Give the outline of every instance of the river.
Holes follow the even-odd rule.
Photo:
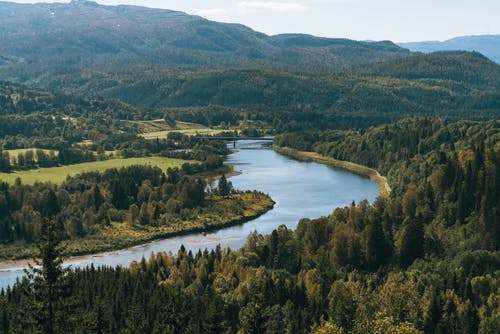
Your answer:
[[[378,185],[369,179],[338,169],[312,162],[300,162],[276,153],[268,146],[271,142],[260,140],[245,140],[236,142],[236,151],[228,157],[227,163],[233,166],[240,174],[229,179],[237,190],[258,190],[270,195],[276,203],[274,209],[254,220],[239,226],[232,227],[206,234],[200,233],[156,241],[142,246],[133,247],[125,250],[73,259],[68,264],[75,267],[91,265],[127,266],[133,261],[137,261],[144,257],[149,257],[152,252],[169,251],[175,253],[182,244],[189,250],[208,249],[215,248],[217,244],[234,249],[240,248],[245,242],[248,234],[256,230],[260,233],[267,234],[282,224],[294,230],[300,219],[305,217],[312,218],[329,215],[334,208],[348,205],[353,201],[358,202],[363,199],[374,200],[378,194]],[[12,268],[0,271],[0,289],[12,284],[23,272],[22,268]]]

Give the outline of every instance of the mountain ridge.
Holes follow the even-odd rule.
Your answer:
[[[422,52],[426,53],[438,51],[453,51],[451,50],[473,51],[480,52],[495,62],[500,64],[500,35],[494,34],[488,34],[486,35],[479,35],[459,36],[443,41],[406,42],[396,43],[398,45],[402,47],[407,48],[415,52]]]
[[[182,64],[206,66],[282,66],[325,65],[333,67],[343,67],[367,63],[374,61],[403,57],[411,53],[390,42],[367,43],[345,39],[322,38],[308,35],[296,35],[292,34],[269,36],[240,24],[219,23],[177,11],[125,5],[105,6],[90,1],[74,1],[67,3],[20,4],[0,1],[0,57],[42,66],[68,65],[101,66],[132,64]]]

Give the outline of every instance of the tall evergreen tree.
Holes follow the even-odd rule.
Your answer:
[[[222,175],[222,176],[219,181],[218,186],[218,191],[219,195],[224,196],[225,196],[229,195],[232,189],[232,183],[226,179],[225,175]]]
[[[374,269],[383,263],[391,254],[391,247],[386,240],[382,227],[379,221],[377,219],[368,229],[368,234],[366,246],[366,260],[369,268]]]
[[[2,304],[2,306],[1,323],[2,333],[4,334],[8,334],[9,332],[9,324],[7,312],[7,307],[4,301]],[[3,296],[3,289],[0,296],[4,297]]]
[[[440,313],[441,309],[438,296],[435,290],[433,289],[429,300],[424,311],[424,319],[423,317],[424,325],[424,329],[426,333],[434,333],[437,325],[440,319],[441,315]]]
[[[407,222],[406,227],[403,232],[400,249],[400,258],[402,267],[406,268],[412,264],[414,260],[418,258],[423,256],[424,236],[424,230],[422,222],[417,218],[409,218]]]
[[[42,227],[41,239],[38,246],[39,254],[39,259],[34,259],[36,267],[30,264],[30,269],[26,273],[30,281],[30,292],[32,293],[34,305],[34,314],[35,320],[39,328],[43,333],[50,334],[61,332],[60,321],[64,318],[60,307],[60,301],[64,294],[64,281],[68,270],[62,267],[63,260],[61,256],[61,252],[60,243],[61,237],[58,231],[56,220],[46,219]]]

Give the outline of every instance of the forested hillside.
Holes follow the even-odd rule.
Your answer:
[[[477,53],[445,52],[418,56],[387,42],[359,42],[343,39],[331,39],[299,34],[267,36],[240,25],[217,23],[179,12],[130,6],[104,6],[88,1],[73,1],[68,4],[25,4],[1,3],[0,25],[5,28],[0,32],[0,78],[24,83],[31,87],[96,99],[118,99],[137,108],[110,101],[88,101],[53,93],[58,101],[49,106],[59,108],[65,104],[96,107],[114,115],[114,119],[151,119],[163,117],[166,113],[179,120],[191,121],[195,120],[208,126],[218,126],[221,122],[235,124],[244,119],[252,119],[280,132],[314,128],[364,128],[418,115],[443,116],[453,120],[464,119],[484,120],[499,117],[500,66]],[[22,113],[30,113],[34,106],[22,101],[18,105]],[[37,97],[35,104],[48,99]],[[17,93],[9,93],[11,101]]]
[[[390,198],[379,198],[373,205],[363,202],[334,210],[331,216],[313,220],[303,219],[295,232],[282,226],[267,236],[251,233],[245,246],[240,251],[216,250],[193,254],[181,248],[176,256],[160,254],[129,268],[90,268],[73,271],[54,281],[57,286],[67,286],[58,294],[54,324],[58,330],[83,332],[180,333],[217,333],[225,331],[251,333],[497,333],[500,318],[498,269],[500,264],[498,223],[499,219],[498,185],[500,178],[499,125],[497,121],[447,123],[427,118],[402,121],[363,132],[328,132],[303,135],[288,134],[279,137],[276,143],[303,149],[312,148],[324,154],[365,163],[388,172],[391,184],[395,189]],[[2,295],[3,326],[16,333],[38,323],[19,316],[38,310],[36,291],[45,291],[25,281]],[[309,147],[299,146],[305,142]]]
[[[180,12],[134,6],[103,6],[91,1],[76,0],[69,3],[33,4],[20,4],[0,2],[0,72],[2,78],[23,82],[50,68],[57,70],[62,66],[91,67],[103,69],[112,68],[118,69],[123,65],[173,64],[177,65],[184,64],[207,66],[290,66],[320,64],[333,67],[340,67],[406,56],[411,52],[390,42],[360,42],[344,39],[319,38],[307,35],[290,35],[268,36],[241,25],[218,23]]]
[[[81,71],[70,73],[47,73],[39,83],[54,90],[62,90],[92,97],[102,96],[121,100],[138,107],[133,116],[120,113],[119,118],[160,117],[166,112],[179,120],[192,121],[214,126],[219,125],[221,120],[234,124],[245,117],[265,122],[280,131],[319,127],[324,128],[358,128],[390,122],[404,117],[420,115],[436,115],[454,119],[487,119],[499,117],[500,66],[478,54],[462,52],[412,56],[401,60],[388,61],[342,71],[334,71],[320,68],[280,70],[274,69],[214,69],[157,67],[132,67],[120,72],[103,72]],[[140,108],[148,108],[146,113]]]
[[[241,333],[390,334],[394,333],[499,334],[500,326],[500,65],[477,52],[455,51],[415,54],[388,41],[366,42],[292,34],[268,36],[241,25],[215,22],[180,12],[131,6],[103,6],[91,1],[74,0],[69,3],[18,4],[0,1],[0,80],[0,124],[0,270],[23,264],[8,262],[36,256],[36,264],[13,286],[0,290],[0,333]],[[388,182],[385,192],[371,204],[366,200],[333,210],[327,217],[301,219],[294,232],[282,224],[268,236],[253,232],[239,250],[216,248],[193,253],[182,246],[176,254],[160,253],[126,267],[62,268],[64,257],[126,248],[158,239],[196,232],[201,233],[246,222],[273,208],[273,199],[258,191],[236,191],[224,174],[233,170],[223,162],[231,151],[221,137],[234,139],[275,135],[274,148],[281,147],[293,157],[348,161],[372,168],[371,173]],[[207,185],[220,175],[218,186]],[[219,236],[207,236],[211,243]]]
[[[235,126],[248,119],[261,123],[263,127],[273,128],[279,132],[318,128],[364,128],[410,116],[425,115],[442,116],[452,120],[465,119],[497,119],[500,115],[500,66],[478,54],[462,52],[412,56],[401,60],[388,61],[342,71],[315,69],[278,70],[274,69],[214,69],[155,67],[132,67],[123,72],[93,72],[87,75],[84,71],[53,76],[48,72],[43,84],[54,90],[64,89],[75,94],[95,96],[91,99],[30,89],[23,86],[7,83],[1,83],[0,100],[4,122],[0,126],[5,135],[21,134],[51,129],[60,135],[64,126],[57,116],[76,118],[85,116],[95,129],[105,126],[100,132],[109,133],[109,129],[118,129],[124,126],[119,120],[148,120],[165,117],[212,126],[231,124]],[[65,133],[88,138],[91,134],[82,132],[82,122],[78,129]],[[73,122],[66,122],[66,127],[71,127]],[[103,95],[109,99],[96,98]]]
[[[491,34],[489,35],[478,35],[457,37],[444,41],[426,41],[420,42],[398,43],[401,47],[407,48],[415,52],[422,52],[429,53],[439,51],[454,51],[452,50],[473,51],[480,52],[495,62],[500,63],[500,35],[495,35]]]
[[[149,113],[149,111],[131,106],[117,100],[92,100],[86,98],[32,89],[22,85],[5,82],[0,82],[0,149],[35,148],[61,149],[86,140],[104,140],[109,139],[111,135],[120,135],[121,130],[129,130],[131,137],[135,131],[125,124],[121,120],[145,119],[155,117],[161,117],[162,113],[154,115]]]
[[[363,66],[352,70],[355,74],[388,77],[415,80],[436,81],[441,81],[443,85],[448,81],[470,85],[475,88],[490,89],[498,88],[498,82],[500,74],[500,66],[491,61],[481,54],[476,52],[457,51],[453,52],[438,52],[422,55],[416,55],[407,57],[403,60],[396,60],[380,62],[369,66]]]

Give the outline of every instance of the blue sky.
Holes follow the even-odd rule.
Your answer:
[[[131,4],[149,7],[172,9],[202,16],[212,20],[244,24],[256,30],[269,34],[301,32],[320,36],[349,38],[359,40],[382,40],[387,39],[395,41],[443,40],[462,35],[500,34],[500,0],[308,0],[189,0],[144,0],[96,0],[102,4],[114,5],[119,4]],[[13,0],[17,2],[30,3],[34,0]]]

